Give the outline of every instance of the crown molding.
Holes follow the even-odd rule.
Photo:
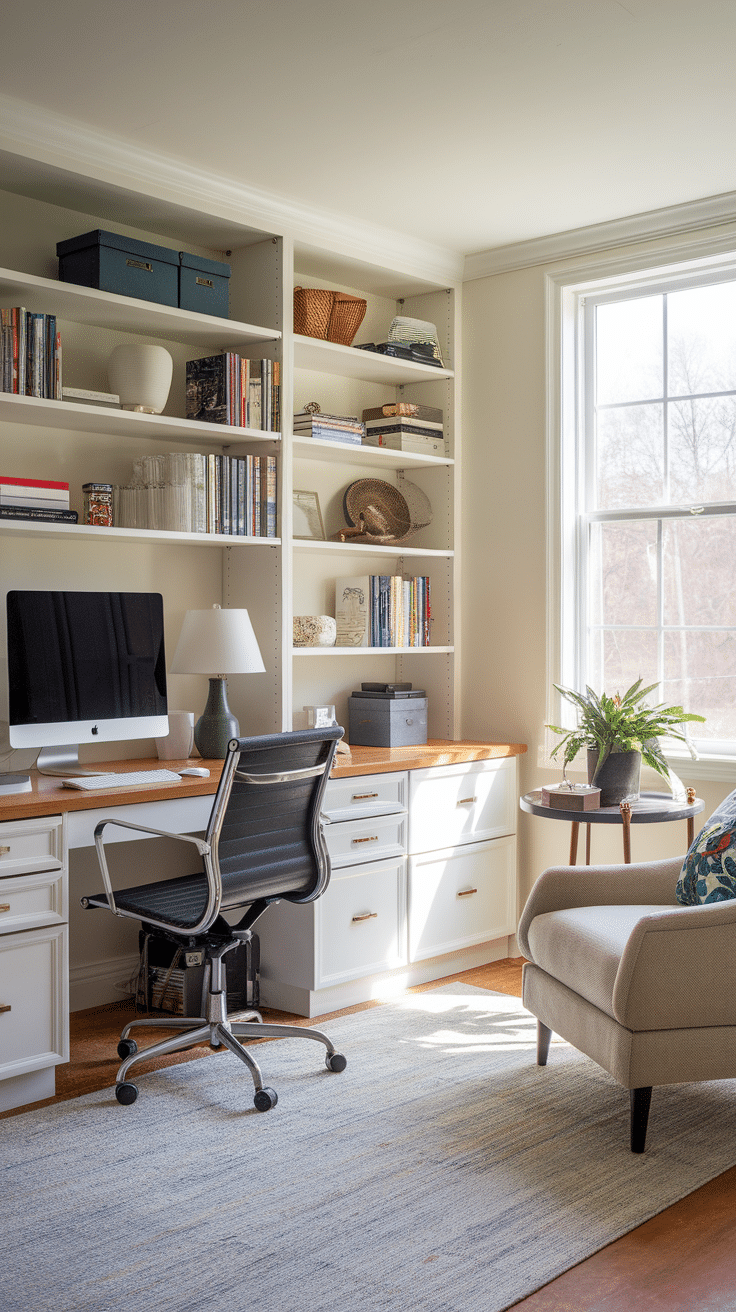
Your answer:
[[[418,240],[405,233],[307,205],[157,153],[27,103],[0,95],[0,150],[58,171],[94,190],[94,182],[163,202],[166,206],[202,213],[258,234],[283,235],[310,246],[333,251],[360,262],[384,266],[441,284],[461,281],[464,261],[461,252]]]
[[[620,247],[679,235],[736,221],[736,191],[560,233],[507,245],[466,256],[463,279],[467,281]]]

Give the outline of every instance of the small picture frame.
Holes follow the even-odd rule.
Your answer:
[[[293,537],[297,540],[325,540],[325,535],[321,512],[317,493],[313,491],[299,490],[293,490]]]

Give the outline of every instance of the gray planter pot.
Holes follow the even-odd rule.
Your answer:
[[[637,751],[622,752],[613,750],[597,770],[598,751],[589,748],[587,752],[588,774],[588,782],[601,788],[600,806],[617,805],[625,799],[638,798],[640,789],[641,752]]]

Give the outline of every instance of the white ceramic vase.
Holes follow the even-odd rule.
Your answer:
[[[116,347],[111,354],[108,363],[108,375],[111,391],[119,396],[121,408],[152,414],[160,414],[166,405],[173,374],[173,359],[166,349],[157,345],[135,344],[123,344]]]
[[[155,738],[158,758],[162,760],[178,760],[187,759],[191,756],[194,740],[194,728],[195,716],[193,712],[177,711],[169,711],[169,736]]]

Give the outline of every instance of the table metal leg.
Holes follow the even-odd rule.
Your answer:
[[[576,864],[577,856],[579,822],[573,821],[571,825],[570,851],[569,858],[569,865],[573,866]]]
[[[592,827],[589,822],[586,826],[586,865],[590,867],[591,861],[591,831]]]
[[[631,849],[630,836],[631,814],[631,806],[629,802],[624,801],[620,803],[620,812],[622,817],[623,827],[623,841],[624,861],[627,865],[631,863]]]

